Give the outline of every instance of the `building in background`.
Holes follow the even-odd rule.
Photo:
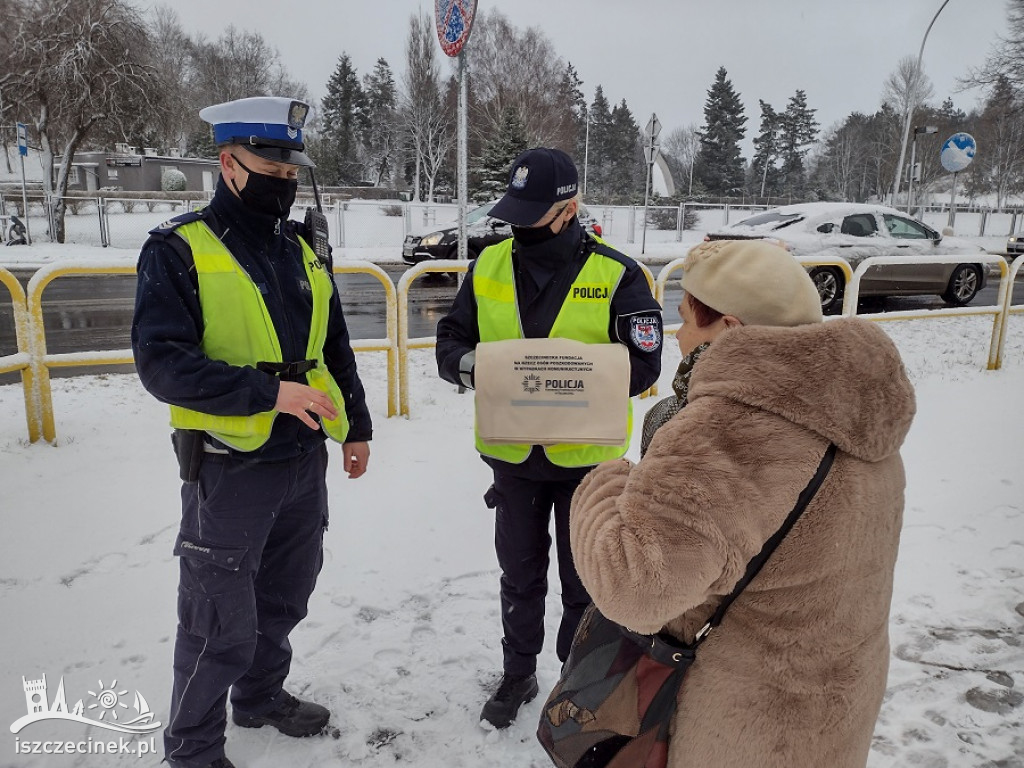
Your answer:
[[[126,144],[116,144],[113,152],[105,151],[84,151],[75,154],[68,185],[69,194],[80,192],[115,191],[163,191],[163,175],[172,170],[181,172],[185,179],[184,191],[199,192],[213,192],[219,175],[219,164],[217,160],[181,156],[176,150],[170,150],[168,155],[158,155],[156,149],[146,148],[140,153],[137,148]]]

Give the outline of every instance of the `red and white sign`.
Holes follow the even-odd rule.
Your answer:
[[[438,38],[443,52],[450,57],[455,57],[459,55],[469,38],[476,12],[477,0],[435,0],[435,21]]]

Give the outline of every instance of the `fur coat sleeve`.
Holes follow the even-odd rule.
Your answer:
[[[602,464],[583,480],[574,498],[572,521],[573,555],[581,578],[606,616],[638,632],[654,633],[676,618],[710,602],[706,610],[694,617],[689,635],[709,618],[718,599],[730,593],[751,559],[785,519],[827,447],[827,441],[769,414],[758,414],[712,397],[688,405],[682,413],[659,429],[644,460],[634,467],[622,460]],[[760,437],[758,444],[776,446],[780,453],[768,462],[747,444],[736,439],[740,425],[753,429]]]

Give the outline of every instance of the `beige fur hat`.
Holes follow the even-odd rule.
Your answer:
[[[761,240],[720,240],[702,243],[690,251],[683,266],[684,274],[681,281],[683,290],[718,312],[736,317],[745,325],[792,326],[821,322],[823,318],[818,292],[806,271],[787,250],[781,247]]]

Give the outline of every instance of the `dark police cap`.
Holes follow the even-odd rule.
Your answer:
[[[490,212],[490,216],[520,226],[529,226],[537,223],[555,203],[575,197],[578,191],[578,172],[571,158],[562,150],[541,147],[527,150],[517,157],[511,168],[507,191]]]
[[[309,167],[316,165],[305,153],[302,130],[313,112],[311,106],[303,101],[281,97],[251,97],[206,107],[198,113],[203,120],[213,125],[214,139],[218,145],[227,143],[243,145],[250,152],[271,161]]]

